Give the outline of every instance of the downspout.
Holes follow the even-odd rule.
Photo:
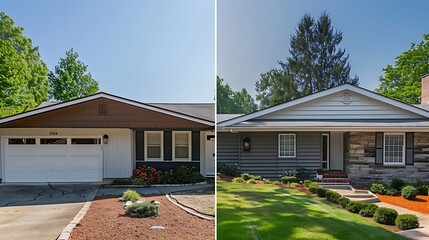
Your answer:
[[[239,142],[238,140],[239,145],[238,152],[239,164],[240,170],[241,168],[241,134],[242,133],[238,132],[238,138]]]

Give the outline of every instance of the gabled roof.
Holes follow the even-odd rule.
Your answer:
[[[80,98],[68,101],[55,103],[46,103],[41,105],[35,109],[26,112],[13,115],[6,117],[0,119],[0,124],[24,118],[43,113],[66,107],[85,102],[101,98],[104,98],[119,102],[133,106],[157,112],[180,118],[199,123],[205,124],[210,126],[214,126],[214,116],[212,120],[203,118],[197,114],[191,115],[190,111],[186,111],[182,112],[171,109],[165,108],[155,105],[148,104],[128,99],[103,92],[100,92]],[[212,104],[213,111],[214,113],[214,104]]]
[[[193,116],[210,121],[214,121],[215,117],[215,104],[213,103],[147,103],[150,105],[161,108],[177,112],[183,113],[188,115]]]
[[[415,106],[398,101],[381,95],[366,89],[352,85],[348,84],[344,84],[333,88],[328,89],[306,96],[284,103],[277,105],[258,111],[244,115],[240,116],[218,123],[218,127],[224,127],[229,126],[253,119],[284,109],[313,100],[336,93],[342,91],[346,90],[357,93],[376,100],[422,116],[429,119],[429,111],[419,108]]]

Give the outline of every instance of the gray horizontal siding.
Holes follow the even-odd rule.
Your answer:
[[[254,132],[252,133],[241,133],[237,134],[227,133],[218,133],[218,162],[233,163],[239,162],[242,172],[250,173],[256,175],[260,175],[266,178],[276,179],[285,170],[301,168],[312,169],[320,168],[321,150],[321,132],[296,132],[296,137],[297,145],[295,158],[278,158],[278,136],[279,132]],[[247,152],[242,151],[241,142],[245,138],[249,138],[251,142],[251,151]]]

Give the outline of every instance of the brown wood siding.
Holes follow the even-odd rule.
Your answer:
[[[70,106],[21,119],[1,124],[1,128],[39,127],[80,128],[121,128],[144,129],[203,129],[209,129],[214,128],[207,125],[176,117],[154,111],[141,108],[104,98],[102,98]],[[107,115],[99,115],[99,104],[106,104],[107,108]]]

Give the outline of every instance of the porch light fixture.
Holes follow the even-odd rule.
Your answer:
[[[243,141],[243,150],[246,151],[250,151],[251,147],[250,140],[249,138],[244,138]]]
[[[103,134],[103,144],[107,144],[108,142],[109,137],[106,133],[104,136]]]

